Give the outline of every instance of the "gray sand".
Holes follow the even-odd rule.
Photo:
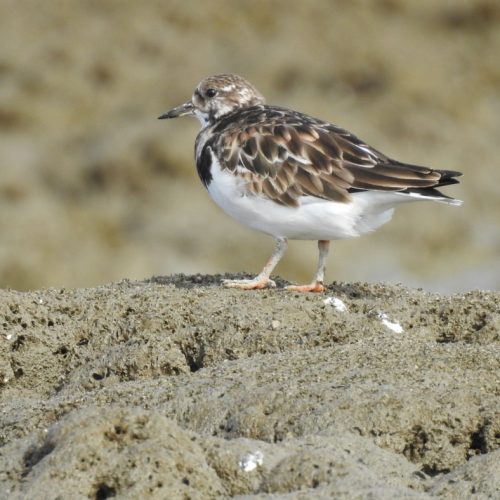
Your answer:
[[[1,291],[0,375],[2,384],[0,422],[0,498],[215,498],[236,496],[243,498],[500,498],[500,293],[479,291],[445,297],[398,286],[333,283],[324,294],[291,294],[278,289],[246,293],[219,288],[220,276],[176,276],[140,282],[122,282],[92,289],[52,289],[29,292]],[[342,300],[348,308],[343,312],[323,301],[331,296]],[[383,323],[379,314],[386,313],[388,324]],[[399,323],[403,332],[388,326]]]

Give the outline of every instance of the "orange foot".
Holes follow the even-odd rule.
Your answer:
[[[313,283],[306,285],[291,285],[284,288],[288,291],[303,292],[313,292],[320,293],[325,291],[325,288],[322,282],[314,282]]]
[[[256,278],[251,280],[223,280],[222,283],[224,287],[230,288],[234,288],[246,290],[251,290],[269,288],[275,288],[276,286],[275,282],[267,278],[260,278],[258,279]]]

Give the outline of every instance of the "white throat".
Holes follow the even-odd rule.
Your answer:
[[[204,128],[208,125],[209,121],[208,114],[204,113],[203,113],[197,109],[195,109],[194,112],[199,121],[200,121],[202,128]]]

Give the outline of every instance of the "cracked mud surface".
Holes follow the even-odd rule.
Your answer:
[[[219,288],[221,276],[177,275],[140,282],[122,282],[91,289],[52,289],[30,292],[0,291],[0,372],[1,380],[0,446],[0,498],[32,498],[35,493],[46,498],[107,498],[112,496],[164,498],[277,497],[298,498],[358,497],[389,498],[469,498],[492,498],[500,496],[500,293],[478,291],[445,297],[402,287],[357,283],[333,283],[324,294],[300,294],[274,290],[243,292]],[[379,319],[382,312],[404,329],[400,332],[391,329]],[[329,296],[342,300],[348,309],[343,313],[325,301]]]

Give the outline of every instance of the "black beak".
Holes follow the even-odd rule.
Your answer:
[[[194,109],[193,105],[191,101],[187,101],[187,102],[170,110],[158,117],[158,119],[169,119],[187,115],[194,115]]]

